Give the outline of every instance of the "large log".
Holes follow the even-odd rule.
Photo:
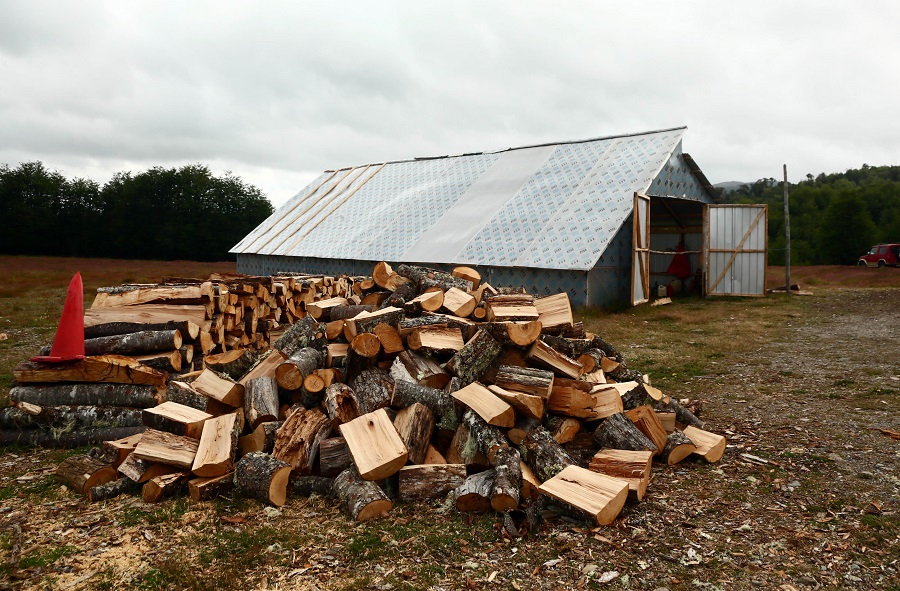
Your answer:
[[[154,477],[146,482],[142,489],[142,498],[144,502],[150,503],[154,503],[165,497],[170,496],[183,489],[190,475],[189,471],[180,471],[164,475]]]
[[[502,352],[502,347],[487,331],[479,330],[474,337],[447,362],[446,369],[461,379],[462,387],[480,379],[482,374],[492,365]]]
[[[650,478],[653,453],[649,451],[635,451],[606,449],[598,451],[591,460],[588,468],[592,471],[623,480],[628,483],[629,491],[639,502],[644,498]]]
[[[188,469],[192,466],[198,447],[199,441],[190,437],[180,436],[157,430],[149,429],[144,432],[140,441],[132,454],[136,458],[183,468]]]
[[[381,480],[398,472],[408,459],[408,450],[388,417],[384,409],[379,409],[341,425],[339,429],[346,442],[361,477],[367,480]]]
[[[414,281],[421,291],[434,286],[440,287],[445,292],[454,287],[468,293],[473,287],[472,281],[466,279],[455,277],[448,273],[423,267],[402,264],[397,267],[396,272],[400,275]]]
[[[572,458],[553,438],[544,428],[540,427],[531,432],[518,447],[523,461],[527,464],[537,478],[541,481],[547,481],[554,477],[567,467],[576,464]]]
[[[324,352],[327,343],[325,336],[325,325],[318,322],[310,316],[306,316],[298,322],[292,325],[272,346],[275,350],[279,351],[284,358],[289,358],[298,350],[309,346]]]
[[[521,462],[519,452],[513,448],[499,448],[494,455],[492,463],[495,473],[490,494],[490,504],[495,511],[502,512],[514,509],[519,506],[520,494],[522,483]]]
[[[237,349],[235,350],[227,351],[213,355],[207,355],[204,360],[205,367],[210,369],[218,373],[225,374],[233,380],[239,380],[255,364],[259,357],[256,353],[249,349]]]
[[[254,498],[278,507],[283,506],[287,496],[287,487],[292,467],[287,463],[262,452],[251,452],[240,459],[235,466],[234,482],[237,489],[243,496]]]
[[[161,331],[176,330],[180,332],[184,340],[194,340],[199,336],[200,326],[196,323],[189,321],[171,321],[155,323],[123,322],[112,322],[90,326],[85,326],[84,333],[84,339],[89,339],[149,331]]]
[[[505,402],[483,385],[478,382],[474,382],[451,394],[454,398],[474,411],[485,421],[491,425],[508,428],[515,424],[515,412],[512,406]]]
[[[621,511],[628,496],[628,484],[621,480],[593,472],[584,468],[572,465],[567,467],[553,478],[541,484],[540,489],[543,493],[569,505],[590,517],[598,525],[609,525]]]
[[[659,457],[669,465],[676,464],[694,452],[697,448],[692,441],[679,430],[675,430],[668,436],[667,441]]]
[[[195,478],[188,481],[188,489],[190,498],[196,502],[211,500],[221,495],[230,490],[234,487],[234,472],[229,472],[220,476],[204,478],[202,477]]]
[[[146,427],[139,426],[137,427],[102,427],[71,431],[64,431],[37,429],[23,430],[0,430],[0,445],[17,445],[41,447],[53,447],[68,448],[100,443],[109,439],[116,439],[142,432]]]
[[[85,311],[84,318],[85,330],[93,326],[115,323],[132,323],[156,325],[174,322],[190,322],[199,326],[201,330],[208,330],[207,309],[205,305],[144,304],[139,306],[111,307],[92,308]]]
[[[363,371],[353,379],[350,385],[355,397],[358,411],[360,415],[369,413],[381,408],[387,407],[390,403],[394,384],[388,372],[378,368],[372,368]]]
[[[300,408],[294,412],[285,420],[283,425],[277,430],[273,455],[277,459],[285,461],[297,475],[306,475],[311,474],[320,443],[332,433],[332,424],[329,418],[319,409],[306,409]]]
[[[554,375],[552,371],[508,365],[500,365],[493,379],[494,384],[508,390],[519,391],[546,399],[550,398],[554,383]]]
[[[540,321],[523,321],[519,322],[489,322],[482,325],[482,328],[488,331],[500,344],[524,347],[531,345],[540,337],[542,327]]]
[[[87,494],[89,501],[93,503],[114,498],[126,494],[130,494],[134,492],[138,489],[138,483],[126,477],[123,477],[106,483],[97,485],[90,488]]]
[[[183,341],[181,333],[177,330],[167,330],[163,331],[147,331],[89,339],[85,339],[85,355],[101,355],[112,354],[133,356],[156,352],[176,350],[180,348]]]
[[[142,422],[149,428],[195,439],[200,438],[204,422],[208,419],[213,418],[211,414],[171,401],[167,401],[159,405],[142,411]]]
[[[278,385],[275,378],[269,377],[261,377],[250,380],[245,387],[244,400],[244,412],[245,420],[250,429],[255,429],[262,423],[273,421],[277,419],[279,406]]]
[[[129,357],[114,355],[100,355],[69,362],[50,364],[28,361],[21,361],[12,372],[16,381],[23,384],[38,383],[81,382],[95,382],[151,385],[161,388],[165,385],[166,373],[142,365]]]
[[[132,428],[141,426],[141,409],[113,406],[68,405],[52,406],[37,406],[19,402],[20,406],[29,406],[30,413],[14,407],[0,408],[0,429],[5,430],[42,429],[64,432],[98,428],[99,427]]]
[[[479,513],[486,512],[491,509],[491,494],[495,474],[494,470],[487,470],[468,477],[463,484],[452,491],[457,510],[463,512],[472,512]]]
[[[183,366],[188,367],[190,362],[184,362],[184,358],[180,349],[171,351],[137,355],[131,355],[135,360],[142,364],[160,371],[175,373],[181,372]],[[190,355],[193,356],[193,350],[191,349]]]
[[[468,431],[468,437],[472,439],[475,443],[475,448],[481,451],[490,463],[492,462],[497,450],[508,446],[507,440],[499,429],[489,424],[473,410],[469,410],[464,413],[462,422],[466,427]]]
[[[395,370],[400,372],[400,365],[410,379],[418,384],[432,388],[443,389],[449,382],[451,377],[432,357],[411,351],[403,351],[395,359],[391,369],[392,376],[397,379],[394,374]]]
[[[319,450],[319,458],[320,472],[322,476],[332,478],[339,474],[353,463],[352,457],[346,443],[346,440],[342,437],[332,437],[322,441]]]
[[[117,476],[116,470],[111,466],[94,457],[87,455],[74,455],[66,459],[57,467],[55,474],[80,495],[87,495],[93,487],[115,480]]]
[[[656,445],[629,420],[624,413],[618,413],[605,418],[594,432],[594,440],[598,447],[625,450],[640,451],[647,450],[653,452],[657,451]]]
[[[158,394],[159,390],[156,386],[150,385],[117,384],[107,383],[75,383],[73,384],[54,384],[44,385],[38,384],[13,386],[9,392],[9,397],[12,402],[25,402],[41,406],[78,405],[109,406],[120,406],[136,408],[147,408],[155,405],[162,401]]]
[[[393,422],[394,426],[408,450],[408,461],[412,464],[423,464],[427,453],[435,423],[435,417],[431,410],[421,403],[414,403],[398,412]]]
[[[456,416],[454,398],[444,390],[426,386],[410,381],[400,379],[394,381],[390,405],[397,410],[419,403],[426,406],[437,416]]]
[[[375,483],[361,477],[355,467],[351,466],[339,474],[334,480],[332,486],[332,496],[338,499],[345,513],[349,515],[355,521],[364,521],[381,516],[392,509],[393,503]]]
[[[296,390],[302,387],[304,378],[315,370],[324,367],[325,356],[317,349],[310,347],[305,347],[297,350],[287,359],[278,366],[275,372],[275,377],[279,386],[287,390]]]
[[[199,477],[212,477],[221,476],[232,471],[237,451],[240,431],[240,424],[235,413],[231,413],[212,418],[204,422],[198,448],[190,472]]]
[[[462,464],[434,464],[430,465],[417,465],[405,466],[400,470],[398,486],[400,499],[406,501],[415,501],[429,499],[440,498],[463,484],[466,478],[466,466]]]

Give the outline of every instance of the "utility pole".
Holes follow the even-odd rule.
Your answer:
[[[784,182],[783,186],[784,206],[784,211],[785,233],[786,242],[785,257],[786,255],[785,268],[786,293],[789,297],[791,293],[791,247],[790,224],[789,203],[787,167],[784,163]]]

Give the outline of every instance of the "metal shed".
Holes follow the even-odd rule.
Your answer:
[[[574,306],[605,305],[624,300],[639,303],[649,298],[652,285],[668,283],[664,260],[671,260],[678,241],[698,255],[688,255],[692,268],[704,270],[712,259],[723,276],[709,292],[745,291],[753,282],[732,279],[734,272],[753,265],[737,254],[731,262],[720,254],[738,243],[709,244],[733,218],[707,216],[708,207],[716,201],[710,184],[691,157],[681,151],[685,127],[460,155],[378,163],[327,171],[289,200],[233,248],[240,273],[267,274],[290,271],[331,274],[370,274],[377,261],[416,263],[444,269],[459,265],[474,266],[494,286],[523,286],[536,295],[567,291]],[[727,234],[728,241],[740,232],[738,228]],[[704,227],[713,219],[712,234]],[[744,240],[736,250],[750,246]]]

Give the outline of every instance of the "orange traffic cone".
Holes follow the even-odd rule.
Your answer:
[[[56,334],[52,345],[50,355],[34,357],[30,360],[37,362],[54,363],[81,359],[85,358],[83,294],[83,285],[80,273],[76,273],[72,279],[68,288],[67,297]]]

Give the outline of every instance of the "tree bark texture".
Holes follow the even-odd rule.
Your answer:
[[[522,442],[519,447],[522,459],[531,469],[537,478],[543,482],[552,478],[568,466],[576,464],[569,455],[553,438],[544,428],[540,427],[532,431]]]
[[[474,337],[467,342],[464,347],[453,356],[446,364],[446,368],[460,379],[462,387],[480,379],[481,375],[491,366],[502,353],[501,345],[485,331],[479,330]]]
[[[70,405],[43,406],[39,415],[32,415],[14,407],[0,408],[0,430],[47,429],[52,429],[62,432],[69,432],[90,429],[139,427],[143,424],[141,420],[142,409],[114,406]]]
[[[251,452],[240,459],[235,467],[234,482],[237,489],[243,496],[257,499],[275,506],[281,506],[286,502],[287,486],[291,468],[289,464],[263,452]]]
[[[648,438],[628,419],[624,413],[617,413],[603,420],[594,432],[594,440],[598,447],[625,450],[640,451],[647,450],[653,452],[657,451],[656,445]]]
[[[332,486],[332,495],[339,500],[344,512],[356,521],[364,521],[381,516],[392,509],[393,504],[375,482],[362,479],[355,468],[351,466],[339,474],[334,480]]]
[[[9,399],[14,402],[25,402],[42,406],[77,405],[110,406],[122,406],[136,408],[146,408],[154,406],[162,401],[157,397],[157,387],[149,385],[115,384],[106,383],[73,383],[75,384],[25,385],[15,386],[9,390]]]
[[[279,408],[278,385],[275,378],[269,377],[258,377],[250,380],[245,386],[244,401],[244,410],[245,420],[250,429],[255,429],[262,423],[273,421],[277,420]]]

